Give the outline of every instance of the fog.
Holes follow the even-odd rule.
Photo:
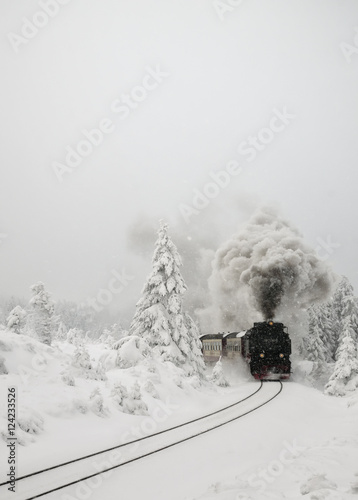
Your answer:
[[[259,207],[275,204],[277,212],[300,232],[305,243],[337,273],[346,275],[357,289],[358,281],[356,216],[357,212],[358,98],[358,3],[353,0],[263,0],[259,1],[119,0],[52,0],[17,2],[2,0],[0,10],[2,76],[0,97],[2,113],[0,252],[1,296],[29,297],[29,288],[35,281],[43,281],[55,300],[66,299],[83,303],[95,298],[118,275],[122,286],[107,294],[106,307],[129,322],[150,266],[159,219],[166,219],[183,259],[183,275],[188,285],[187,304],[191,311],[208,306],[211,299],[207,285],[215,252],[248,221]]]

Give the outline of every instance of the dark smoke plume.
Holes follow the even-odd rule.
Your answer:
[[[203,324],[211,325],[216,321],[217,328],[247,328],[252,322],[260,319],[257,312],[261,313],[261,319],[272,319],[283,312],[287,316],[287,311],[304,309],[313,303],[325,300],[330,293],[334,278],[329,266],[317,258],[313,249],[305,243],[297,230],[287,221],[280,217],[274,209],[267,207],[256,212],[249,222],[235,235],[217,250],[213,264],[213,271],[209,281],[212,300],[212,305],[199,313]]]

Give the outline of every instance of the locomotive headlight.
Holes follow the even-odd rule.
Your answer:
[[[264,356],[264,353],[261,353],[260,356],[260,358],[264,358],[265,354]]]
[[[280,359],[281,358],[284,358],[284,354],[280,353],[282,354],[279,354]]]

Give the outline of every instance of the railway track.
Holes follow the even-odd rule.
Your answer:
[[[70,488],[85,481],[89,486],[93,480],[99,476],[105,477],[114,470],[168,449],[207,433],[237,420],[257,410],[277,397],[282,390],[282,383],[278,381],[273,383],[261,383],[257,390],[245,398],[223,408],[197,418],[144,437],[81,457],[76,459],[16,478],[16,500],[32,500],[48,496],[48,499],[61,498],[53,494],[57,492],[75,496]],[[4,500],[15,498],[14,494],[7,489],[9,482],[0,483],[0,498]]]

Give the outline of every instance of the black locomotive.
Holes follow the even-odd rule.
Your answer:
[[[288,334],[287,328],[281,323],[275,323],[271,321],[266,322],[254,323],[254,327],[246,332],[242,339],[242,354],[249,363],[252,375],[257,379],[288,379],[291,372],[291,365],[289,357],[291,353],[291,341]]]
[[[239,357],[243,357],[249,364],[251,373],[256,379],[265,380],[281,380],[289,378],[291,371],[291,365],[289,357],[291,353],[291,341],[288,334],[287,328],[281,323],[276,323],[272,321],[254,323],[253,327],[247,331],[239,332],[222,333],[205,335],[201,336],[203,354],[206,362],[211,363],[216,362],[220,357],[232,359]]]

